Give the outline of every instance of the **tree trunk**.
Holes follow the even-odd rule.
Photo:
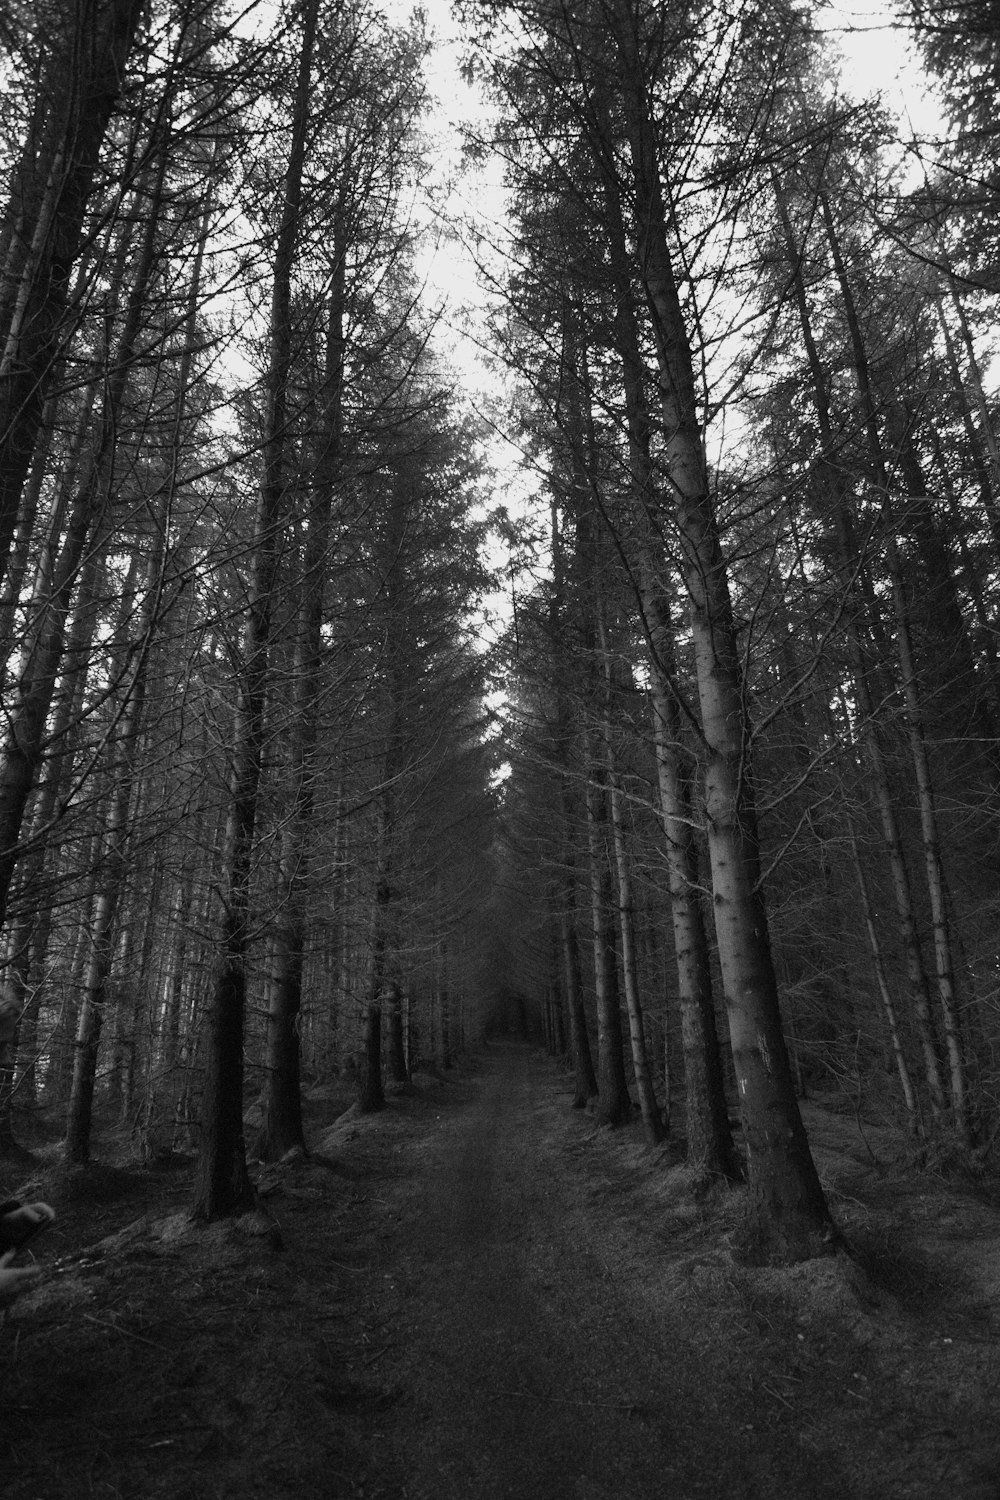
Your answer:
[[[571,719],[566,690],[566,679],[569,667],[564,641],[564,623],[566,570],[556,502],[551,505],[551,526],[553,577],[549,622],[552,641],[555,717],[552,752],[558,781],[563,871],[559,920],[564,980],[574,1074],[573,1109],[582,1109],[598,1093],[583,998],[583,986],[576,917],[577,897],[576,857],[573,845],[573,831],[577,809],[571,783]]]
[[[646,1135],[650,1144],[659,1144],[664,1138],[663,1124],[656,1098],[648,1059],[638,975],[638,963],[636,949],[634,901],[624,818],[623,798],[614,760],[611,711],[613,680],[613,669],[601,603],[597,602],[598,632],[604,664],[605,688],[603,732],[612,834],[617,879],[622,968],[634,1074],[640,1109]]]
[[[17,531],[0,595],[0,681],[5,687],[10,651],[15,639],[16,609],[22,598],[30,561],[32,544],[35,539],[38,508],[44,482],[50,475],[50,458],[53,446],[54,428],[59,402],[53,397],[49,397],[41,418],[39,439],[37,443],[31,469],[23,492]],[[92,405],[96,392],[96,383],[92,381],[85,392],[76,445],[78,450],[89,427]]]
[[[742,1174],[733,1143],[720,1060],[707,937],[698,886],[697,847],[683,738],[669,606],[659,577],[666,560],[657,557],[653,519],[660,507],[650,450],[650,420],[645,391],[645,369],[640,350],[619,184],[605,153],[601,154],[604,201],[617,294],[615,337],[621,361],[628,428],[632,498],[638,556],[636,581],[642,627],[646,639],[660,808],[665,837],[685,1071],[687,1159],[697,1176],[738,1179]],[[602,134],[610,142],[610,123],[603,93],[597,96]]]
[[[438,1067],[443,1071],[451,1070],[454,1066],[451,1029],[449,971],[448,966],[448,949],[446,941],[442,937],[438,944],[438,969],[435,990],[437,1021],[435,1056]]]
[[[583,981],[576,921],[575,890],[575,874],[571,869],[566,876],[566,893],[563,898],[563,909],[560,915],[560,940],[574,1075],[573,1109],[581,1109],[599,1092],[594,1071],[583,998]],[[566,904],[569,890],[573,892],[572,905]]]
[[[290,745],[292,800],[282,841],[281,873],[283,917],[279,923],[269,1001],[261,1129],[256,1152],[265,1161],[278,1160],[292,1149],[305,1149],[301,1103],[301,1055],[299,1029],[306,933],[306,896],[314,818],[318,721],[323,654],[324,595],[328,570],[334,488],[341,458],[342,398],[344,358],[344,271],[346,252],[342,232],[334,232],[334,270],[328,317],[321,434],[314,464],[313,495],[303,559]]]
[[[390,1081],[397,1084],[406,1084],[409,1078],[404,1041],[402,992],[399,985],[392,981],[386,988],[384,993],[387,1006],[387,1071]]]
[[[857,615],[864,606],[858,585],[863,571],[841,483],[833,466],[836,447],[827,396],[826,379],[814,339],[798,251],[777,176],[773,177],[775,197],[792,272],[792,282],[811,378],[812,396],[824,452],[820,475],[830,503],[844,573],[852,590],[857,590],[859,609],[848,614],[848,641],[864,745],[871,770],[883,838],[890,865],[897,916],[907,968],[912,1010],[919,1039],[932,1116],[939,1121],[946,1107],[928,983],[914,913],[911,887],[876,714],[875,697]]]
[[[848,817],[848,832],[853,860],[858,881],[875,972],[891,1046],[907,1114],[908,1128],[911,1134],[918,1137],[923,1134],[912,1080],[900,1033],[895,1007],[887,978],[866,878],[859,851],[856,830]]]
[[[10,888],[20,854],[19,841],[23,819],[41,762],[48,716],[64,648],[66,623],[84,556],[109,505],[113,489],[117,430],[146,305],[148,291],[158,257],[159,215],[168,155],[164,144],[152,188],[145,234],[132,274],[120,335],[115,349],[106,351],[109,363],[100,422],[85,472],[74,496],[66,529],[57,550],[59,516],[54,519],[50,565],[42,565],[14,689],[7,737],[0,759],[0,925],[5,920]],[[128,261],[126,235],[118,259],[118,270],[124,275]]]
[[[601,761],[595,750],[591,757],[592,768],[587,787],[586,804],[590,861],[591,906],[594,954],[594,973],[598,1029],[598,1094],[596,1116],[598,1125],[612,1127],[628,1123],[631,1117],[631,1106],[625,1077],[618,974],[613,915],[613,887],[608,832],[608,798]]]
[[[256,1197],[247,1171],[243,1121],[243,1059],[246,993],[246,960],[251,938],[250,889],[264,731],[264,716],[269,670],[272,609],[284,491],[289,377],[292,363],[291,318],[291,285],[297,245],[318,0],[311,0],[304,6],[300,56],[287,169],[285,175],[274,258],[266,416],[247,618],[244,632],[238,709],[234,729],[228,816],[222,864],[224,917],[207,1021],[202,1127],[193,1216],[207,1220],[237,1214],[252,1206]]]
[[[19,1015],[16,1022],[13,1037],[0,1062],[0,1159],[25,1157],[29,1154],[16,1143],[13,1121],[13,1107],[16,1060],[22,1045],[23,1017]],[[30,947],[31,925],[30,921],[16,924],[11,934],[8,950],[3,956],[4,986],[4,999],[14,1001],[22,1010],[26,995],[30,961]]]
[[[565,1058],[567,1051],[567,1041],[562,988],[560,980],[560,940],[553,893],[548,903],[550,914],[548,929],[548,944],[550,951],[548,998],[552,1051],[556,1057]]]
[[[166,542],[174,488],[166,484],[152,508],[149,547],[143,593],[139,608],[136,634],[126,654],[135,664],[111,750],[113,789],[104,832],[104,848],[98,868],[100,887],[91,934],[91,949],[78,1020],[73,1080],[70,1095],[64,1153],[66,1162],[86,1162],[89,1156],[93,1097],[106,994],[112,968],[118,911],[128,873],[128,848],[132,823],[129,817],[142,733],[150,659],[157,623],[162,613]],[[169,143],[162,144],[157,174],[150,194],[146,230],[118,357],[127,369],[132,360],[148,283],[156,261]],[[196,258],[188,321],[187,350],[191,348],[195,334],[194,320],[204,241],[203,233]],[[178,402],[183,406],[190,363],[190,352],[181,360]]]
[[[700,427],[692,361],[667,243],[666,218],[654,134],[649,117],[635,13],[627,0],[617,0],[615,14],[620,66],[619,83],[628,132],[635,192],[639,272],[652,319],[660,374],[666,462],[675,496],[675,515],[687,591],[704,741],[704,789],[716,932],[747,1151],[749,1205],[745,1250],[753,1259],[789,1263],[832,1250],[836,1237],[799,1113],[780,1018],[777,987],[761,890],[755,813],[751,795],[749,730],[725,564],[720,546]]]
[[[896,536],[889,478],[876,412],[867,352],[831,209],[825,193],[820,193],[819,200],[846,316],[871,457],[886,524],[886,547],[909,742],[914,766],[927,882],[932,918],[937,986],[948,1058],[951,1105],[956,1128],[967,1149],[974,1145],[968,1110],[966,1071],[959,1027],[952,952],[936,806],[931,777],[908,607],[903,582],[903,567]]]
[[[105,134],[114,110],[145,0],[80,0],[67,13],[73,18],[62,45],[53,47],[40,91],[46,102],[40,139],[30,136],[15,172],[5,227],[13,228],[0,299],[0,579],[4,571],[16,526],[21,492],[31,464],[45,405],[64,344],[69,278],[80,248],[84,217]]]

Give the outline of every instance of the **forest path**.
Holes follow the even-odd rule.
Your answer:
[[[409,1416],[399,1413],[392,1446],[409,1468],[403,1492],[409,1497],[540,1497],[597,1500],[613,1496],[748,1495],[747,1449],[718,1390],[700,1390],[699,1369],[679,1328],[650,1317],[634,1277],[613,1269],[562,1164],[539,1146],[546,1136],[534,1117],[548,1097],[539,1098],[537,1064],[523,1048],[494,1049],[474,1104],[447,1120],[431,1141],[394,1235],[394,1277],[405,1300]]]
[[[380,1253],[383,1305],[398,1344],[393,1377],[404,1396],[372,1439],[376,1465],[361,1493],[422,1500],[614,1500],[695,1500],[699,1497],[754,1500],[894,1493],[884,1472],[869,1483],[836,1453],[840,1442],[812,1434],[815,1401],[805,1403],[800,1427],[790,1395],[796,1380],[778,1350],[749,1360],[742,1331],[695,1299],[670,1297],[662,1274],[671,1249],[645,1214],[637,1220],[626,1182],[596,1173],[586,1147],[586,1120],[567,1118],[565,1094],[553,1097],[551,1068],[526,1048],[492,1048],[468,1105],[442,1115],[421,1149],[419,1167],[396,1192],[395,1216]],[[821,1407],[832,1397],[859,1434],[857,1392],[844,1390],[839,1358],[821,1378]],[[802,1335],[789,1332],[793,1354]],[[873,1453],[882,1435],[871,1432]]]
[[[60,1217],[39,1254],[50,1272],[0,1323],[0,1490],[17,1500],[1000,1500],[1000,1210],[925,1173],[888,1170],[890,1142],[877,1160],[846,1117],[811,1106],[810,1132],[834,1209],[858,1245],[879,1246],[882,1293],[844,1261],[821,1260],[784,1271],[741,1270],[726,1249],[742,1196],[726,1189],[695,1203],[678,1162],[680,1146],[647,1147],[638,1124],[608,1133],[571,1108],[568,1077],[538,1051],[496,1044],[443,1078],[421,1073],[378,1114],[358,1118],[342,1080],[316,1080],[306,1098],[311,1155],[257,1169],[267,1217],[191,1225],[192,1171],[183,1158],[152,1169],[34,1165],[30,1183],[10,1175],[6,1190],[55,1202]]]

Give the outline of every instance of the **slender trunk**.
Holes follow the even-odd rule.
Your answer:
[[[631,1106],[625,1076],[618,975],[613,916],[613,886],[608,831],[608,797],[602,759],[594,745],[590,758],[591,767],[586,795],[596,1002],[598,1029],[598,1094],[596,1116],[598,1125],[615,1126],[627,1123],[631,1117]]]
[[[152,1019],[150,1041],[150,1067],[138,1130],[142,1160],[147,1163],[154,1161],[165,1140],[163,1127],[168,1120],[172,1121],[178,1097],[177,1076],[181,1036],[181,1020],[187,956],[188,924],[191,902],[191,875],[187,867],[182,867],[173,899],[159,989],[160,1000]]]
[[[848,835],[859,888],[876,978],[894,1059],[906,1109],[909,1132],[916,1137],[922,1134],[915,1092],[902,1041],[894,1004],[888,982],[867,882],[859,850],[857,836],[852,820],[848,817]]]
[[[616,39],[620,56],[620,86],[627,126],[635,190],[639,271],[652,319],[660,376],[666,464],[673,488],[700,703],[704,758],[704,789],[716,932],[748,1158],[748,1217],[745,1250],[753,1258],[788,1263],[830,1250],[836,1238],[798,1109],[780,1017],[777,986],[761,889],[756,821],[751,791],[749,730],[736,636],[700,426],[692,360],[667,242],[667,225],[655,139],[649,115],[634,12],[627,0],[615,0]]]
[[[70,273],[80,249],[84,218],[104,137],[114,110],[145,0],[77,0],[63,47],[53,47],[41,86],[47,102],[41,140],[29,139],[16,172],[6,218],[18,226],[11,238],[0,305],[0,517],[0,579],[4,571],[17,522],[21,492],[32,461],[43,413],[64,343]]]
[[[9,655],[14,643],[16,611],[23,592],[35,532],[39,501],[44,483],[50,472],[49,462],[53,446],[54,424],[58,409],[57,399],[49,397],[41,421],[41,432],[22,498],[20,516],[12,552],[0,596],[0,683],[5,683]],[[96,389],[93,381],[88,389],[84,404],[88,414]]]
[[[337,1037],[341,1016],[342,985],[346,965],[347,931],[346,911],[347,905],[347,823],[344,813],[344,783],[342,769],[336,780],[336,789],[333,796],[332,831],[332,871],[329,894],[329,934],[328,939],[326,988],[329,998],[327,1010],[328,1022],[326,1041],[328,1067],[334,1067],[337,1054]]]
[[[600,1126],[618,1126],[631,1120],[631,1105],[625,1074],[614,914],[613,839],[609,834],[609,802],[605,753],[600,745],[607,689],[597,663],[597,629],[595,603],[600,590],[592,500],[584,471],[583,440],[584,424],[575,338],[570,336],[564,379],[569,405],[577,545],[576,561],[581,630],[586,661],[586,709],[590,721],[584,733],[585,802],[589,860],[590,896],[598,1041],[596,1120]]]
[[[402,992],[398,984],[392,981],[384,991],[387,1008],[387,1056],[386,1060],[387,1072],[390,1081],[397,1084],[406,1084],[409,1080],[404,1041]]]
[[[59,555],[40,580],[31,608],[32,616],[11,694],[7,733],[0,755],[0,924],[5,920],[14,875],[25,850],[20,840],[24,819],[43,759],[47,721],[60,662],[63,657],[66,626],[85,550],[95,531],[111,476],[94,473],[76,499]]]
[[[442,1070],[452,1070],[454,1065],[455,1028],[453,1022],[451,949],[447,938],[442,936],[439,941],[439,992],[440,1014],[438,1064]],[[527,1031],[523,1029],[522,1034],[527,1041]]]
[[[382,852],[379,861],[375,907],[373,915],[372,970],[366,1007],[357,1104],[362,1113],[378,1112],[385,1107],[382,1066],[383,999],[384,995],[387,940],[387,913],[392,894],[386,877],[387,866],[385,853],[390,835],[384,826],[381,841]]]
[[[454,1065],[452,1051],[450,1004],[450,991],[448,967],[448,950],[446,940],[440,939],[438,950],[438,972],[435,990],[437,1021],[435,1056],[438,1067],[443,1071],[452,1069]]]
[[[859,596],[859,610],[849,612],[848,640],[863,741],[871,770],[883,839],[890,865],[896,910],[907,969],[912,1012],[918,1035],[931,1110],[936,1121],[943,1116],[945,1101],[928,981],[916,924],[910,881],[876,713],[875,696],[857,615],[865,605]],[[833,463],[836,450],[825,375],[813,335],[809,308],[801,273],[801,262],[781,188],[774,176],[775,199],[793,273],[792,280],[803,339],[810,370],[813,402],[824,452],[820,474],[833,518],[845,576],[860,597],[859,580],[863,571],[854,540],[846,498]]]
[[[918,797],[927,886],[931,910],[938,996],[943,1022],[949,1068],[950,1100],[956,1127],[967,1148],[973,1144],[968,1108],[966,1076],[959,1025],[950,929],[936,807],[930,769],[909,612],[906,599],[885,455],[879,430],[866,347],[827,195],[821,193],[819,199],[848,326],[870,452],[886,523],[887,556],[909,740]]]
[[[271,962],[271,980],[268,990],[267,1032],[264,1058],[265,1084],[262,1096],[262,1123],[254,1150],[255,1156],[264,1161],[278,1161],[290,1151],[305,1150],[301,1097],[299,1019],[301,1009],[305,932],[304,922],[294,913],[292,919],[281,921],[275,933]]]
[[[699,888],[690,770],[685,766],[682,733],[676,699],[658,672],[651,675],[651,700],[659,798],[665,836],[684,1067],[686,1149],[688,1164],[698,1176],[738,1179],[743,1175],[729,1120],[711,980],[710,957]],[[668,1067],[665,1049],[664,1070]]]
[[[636,579],[642,625],[646,641],[659,798],[665,837],[685,1071],[687,1158],[697,1175],[739,1178],[741,1170],[733,1144],[723,1080],[712,988],[708,942],[698,884],[698,862],[689,774],[686,765],[669,606],[659,576],[666,560],[657,558],[654,518],[660,507],[650,450],[650,419],[645,390],[645,366],[641,355],[618,178],[602,155],[601,162],[612,267],[617,289],[615,336],[621,362],[628,428],[632,497],[638,556]],[[610,140],[610,123],[603,95],[597,96],[604,136]]]
[[[15,1139],[13,1116],[16,1059],[23,1042],[23,1016],[18,1016],[11,1044],[0,1062],[0,1158],[10,1158],[26,1155]],[[12,1000],[23,1010],[29,973],[31,924],[29,920],[15,925],[10,935],[10,944],[3,961],[4,977],[4,998]]]
[[[34,581],[31,591],[31,604],[44,597],[44,580],[51,580],[53,560],[58,554],[74,495],[89,482],[94,456],[93,430],[95,425],[93,413],[98,394],[99,379],[91,379],[80,401],[72,433],[66,441],[55,494],[47,513],[48,536],[41,546],[41,561],[36,563]],[[24,581],[16,559],[5,578],[0,618],[4,621],[0,633],[0,651],[3,655],[3,689],[5,699],[15,690],[9,679],[15,641],[15,613],[23,596]],[[31,624],[31,605],[25,612],[28,630]],[[123,283],[120,277],[113,283],[121,288]],[[124,259],[118,269],[124,274]]]
[[[13,999],[20,1009],[16,1071],[7,1082],[12,1101],[15,1094],[22,1109],[31,1110],[37,1105],[38,1021],[43,987],[40,981],[41,965],[36,963],[40,950],[39,938],[44,938],[44,921],[31,914],[28,919],[22,919],[11,931],[11,948],[16,957],[5,979],[4,996]],[[0,1108],[7,1109],[8,1102],[5,1096],[0,1102]]]
[[[372,916],[372,966],[366,1006],[364,1064],[359,1081],[359,1106],[364,1113],[384,1108],[381,1047],[383,994],[388,980],[389,922],[396,858],[397,783],[405,768],[405,710],[409,661],[403,561],[403,546],[415,500],[409,473],[400,467],[394,472],[385,519],[383,592],[386,610],[386,653],[388,664],[387,722],[381,786],[378,794],[376,846],[375,901]],[[442,1013],[442,1036],[446,1022]]]
[[[13,692],[8,734],[0,759],[0,925],[5,919],[11,884],[21,853],[19,841],[23,819],[43,756],[46,725],[65,642],[66,623],[88,543],[92,542],[113,490],[118,425],[146,306],[147,294],[158,257],[159,214],[168,154],[164,147],[150,205],[150,215],[133,274],[121,330],[107,376],[100,424],[85,474],[78,487],[56,561],[48,567],[43,566]],[[124,253],[118,263],[123,275],[126,268]]]
[[[3,996],[22,1011],[18,1044],[18,1075],[0,1083],[0,1109],[9,1115],[8,1096],[16,1089],[23,1104],[34,1105],[36,1098],[37,1021],[43,986],[43,970],[53,912],[51,903],[44,903],[39,910],[30,895],[44,878],[46,859],[51,856],[50,835],[58,815],[59,798],[64,794],[71,761],[66,749],[70,726],[77,721],[83,698],[89,649],[96,626],[96,599],[104,569],[101,554],[94,552],[84,568],[68,638],[63,675],[54,695],[55,706],[47,736],[49,750],[47,775],[34,802],[26,858],[17,865],[21,913],[10,929],[10,947],[15,959],[3,983]]]
[[[966,1071],[959,1024],[950,924],[935,799],[917,686],[912,644],[896,557],[893,567],[893,590],[898,620],[900,656],[907,710],[907,721],[917,789],[927,886],[930,904],[937,985],[948,1063],[951,1106],[957,1131],[968,1148],[974,1145],[968,1107]]]
[[[344,282],[346,247],[341,233],[334,233],[335,265],[328,320],[321,436],[314,464],[313,497],[303,558],[290,747],[292,802],[282,841],[281,874],[283,914],[276,940],[273,981],[270,989],[261,1128],[256,1151],[262,1160],[277,1160],[292,1149],[305,1150],[301,1102],[301,1053],[299,1029],[307,926],[306,906],[317,775],[316,751],[323,654],[324,597],[329,560],[334,489],[341,456],[342,398],[344,358]]]
[[[574,1074],[573,1109],[583,1109],[589,1100],[597,1095],[598,1089],[593,1064],[584,1005],[582,970],[577,929],[575,868],[566,871],[559,925],[563,972]]]
[[[548,944],[550,952],[548,998],[552,1051],[556,1057],[565,1057],[567,1050],[567,1040],[562,988],[560,977],[560,948],[559,929],[555,909],[555,889],[550,892],[548,904],[550,914],[548,926]]]
[[[74,1067],[63,1150],[66,1161],[81,1163],[89,1159],[94,1089],[107,992],[113,962],[118,912],[129,870],[129,842],[133,824],[130,813],[143,725],[151,652],[162,601],[167,534],[173,497],[171,486],[164,486],[151,518],[151,537],[142,602],[139,606],[136,636],[127,653],[135,663],[111,753],[114,786],[104,831],[104,846],[99,865],[100,887],[91,934],[91,949],[79,1014]],[[146,236],[133,291],[135,307],[141,305],[155,259],[168,150],[164,144],[158,174],[150,199]],[[124,364],[130,364],[141,313],[130,309],[123,341]],[[187,367],[183,362],[181,375],[186,377]]]
[[[89,955],[89,932],[94,903],[92,888],[84,894],[70,963],[62,985],[64,1000],[58,1022],[50,1041],[50,1069],[46,1091],[50,1080],[54,1099],[45,1101],[63,1110],[68,1100],[74,1061],[74,1046],[79,1008],[78,998],[82,988]],[[97,837],[91,841],[91,851],[96,855]],[[92,859],[88,859],[84,866],[92,865]],[[54,1037],[57,1043],[56,1048],[51,1046]]]
[[[606,775],[617,881],[622,968],[634,1074],[640,1109],[646,1135],[650,1144],[657,1144],[664,1139],[663,1125],[656,1099],[646,1047],[636,948],[634,900],[626,837],[624,799],[614,759],[611,710],[613,683],[613,669],[601,603],[597,601],[598,634],[604,666],[605,686],[603,731]]]
[[[566,1000],[574,1074],[573,1109],[582,1109],[598,1092],[584,1005],[582,976],[577,929],[577,880],[573,833],[577,810],[571,784],[571,719],[566,689],[566,678],[569,668],[564,638],[564,624],[566,571],[556,503],[553,499],[551,510],[551,528],[553,563],[553,583],[550,606],[550,632],[552,640],[555,705],[555,725],[552,751],[558,781],[562,876],[559,924]]]
[[[274,260],[267,395],[262,462],[233,746],[228,815],[223,858],[223,919],[207,1024],[202,1127],[193,1216],[209,1220],[237,1214],[253,1205],[256,1197],[247,1171],[243,1121],[243,1060],[246,994],[246,960],[251,938],[250,888],[265,726],[265,706],[269,672],[272,607],[284,497],[288,414],[288,386],[292,362],[292,273],[297,249],[318,0],[309,0],[302,17],[303,28],[287,170],[285,174]]]
[[[104,1013],[115,948],[118,912],[129,871],[129,846],[132,829],[141,819],[132,817],[133,791],[143,726],[150,651],[160,593],[166,518],[165,510],[155,517],[152,549],[149,558],[144,599],[139,616],[139,635],[134,644],[137,660],[113,750],[111,771],[114,787],[107,815],[96,873],[99,886],[90,928],[90,952],[79,1009],[74,1066],[63,1151],[66,1162],[85,1163],[89,1158],[93,1098]]]
[[[119,1120],[124,1126],[132,1116],[137,1085],[141,1085],[143,1096],[152,1086],[152,1041],[156,985],[154,955],[158,947],[160,902],[163,877],[162,861],[157,856],[149,882],[132,882],[131,909],[123,926],[125,932],[114,967],[124,978],[125,992],[115,1012],[113,1062],[108,1091],[117,1104]],[[146,798],[138,799],[137,820],[140,824],[146,813]]]

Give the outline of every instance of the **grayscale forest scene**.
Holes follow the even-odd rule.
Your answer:
[[[370,0],[0,0],[0,1492],[20,1500],[1000,1500],[1000,335],[1000,7],[995,0]]]

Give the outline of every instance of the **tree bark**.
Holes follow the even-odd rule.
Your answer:
[[[56,678],[63,657],[66,624],[88,544],[92,544],[108,509],[113,487],[118,428],[147,301],[148,291],[158,259],[159,219],[168,154],[164,143],[152,187],[146,229],[134,266],[129,264],[129,234],[124,234],[117,259],[116,274],[133,273],[116,348],[106,350],[108,365],[99,426],[70,507],[63,534],[61,505],[53,519],[49,558],[41,565],[16,681],[12,686],[8,733],[0,757],[0,925],[5,920],[11,884],[22,851],[19,842],[25,812],[41,765],[47,724]],[[112,285],[112,298],[123,291],[121,280]]]
[[[313,491],[302,570],[290,747],[292,803],[283,835],[281,864],[282,910],[276,941],[273,979],[270,987],[261,1128],[256,1149],[261,1160],[277,1160],[293,1149],[305,1150],[301,1102],[301,1055],[299,1031],[307,926],[305,906],[314,818],[320,690],[322,673],[324,601],[329,564],[334,489],[341,459],[344,355],[344,286],[346,247],[342,225],[336,225],[333,234],[333,281],[329,300],[320,435],[314,464]]]
[[[779,182],[774,174],[775,199],[792,271],[792,282],[811,379],[812,397],[824,453],[819,474],[829,500],[842,566],[850,588],[858,593],[858,610],[848,614],[848,641],[864,745],[871,770],[883,839],[890,866],[898,922],[906,961],[912,1011],[919,1040],[932,1117],[938,1122],[944,1114],[945,1100],[929,988],[915,917],[909,874],[884,754],[873,688],[857,613],[864,609],[859,582],[863,571],[841,482],[833,467],[834,435],[827,395],[826,378],[813,335],[809,309],[801,273],[801,260]]]
[[[565,684],[569,667],[564,640],[564,621],[566,572],[557,505],[553,499],[551,510],[553,577],[549,622],[552,641],[555,714],[552,751],[559,788],[562,878],[559,920],[565,990],[574,1074],[573,1109],[582,1109],[598,1092],[584,1006],[582,974],[577,929],[577,890],[576,857],[573,847],[573,829],[577,810],[571,782],[571,719]]]
[[[318,0],[308,0],[303,12],[302,37],[287,168],[285,173],[274,260],[266,415],[247,618],[244,631],[227,824],[222,865],[224,914],[207,1023],[202,1129],[193,1211],[194,1218],[211,1219],[239,1214],[253,1205],[256,1197],[247,1171],[243,1119],[243,1056],[246,995],[246,961],[251,929],[250,891],[269,668],[272,609],[281,515],[284,503],[289,378],[292,364],[291,283],[298,237]]]
[[[652,520],[662,503],[657,493],[650,450],[650,420],[645,391],[645,372],[640,350],[619,185],[606,151],[599,153],[612,267],[616,286],[615,338],[621,362],[628,430],[635,545],[638,555],[636,582],[642,626],[646,640],[660,809],[665,838],[685,1072],[686,1159],[698,1176],[738,1179],[742,1174],[733,1143],[720,1060],[707,937],[698,885],[697,845],[678,694],[670,609],[659,576]],[[611,143],[610,123],[603,91],[596,95],[603,140]]]
[[[927,884],[931,910],[937,986],[949,1066],[950,1100],[955,1126],[966,1148],[974,1146],[968,1108],[966,1071],[959,1025],[950,928],[936,806],[926,742],[923,711],[899,550],[885,453],[879,428],[866,346],[828,197],[821,191],[819,200],[847,321],[871,459],[885,519],[886,547],[908,734],[915,775]]]
[[[695,658],[704,745],[704,789],[716,932],[748,1160],[748,1217],[744,1250],[752,1259],[788,1263],[832,1250],[836,1238],[798,1109],[780,1017],[777,988],[761,889],[755,812],[751,795],[749,730],[725,564],[720,545],[699,422],[692,359],[667,243],[667,225],[655,139],[648,110],[635,13],[627,0],[615,0],[614,25],[619,58],[619,85],[626,122],[635,192],[638,266],[653,325],[660,376],[666,462],[673,489]]]
[[[617,881],[622,968],[634,1076],[641,1115],[649,1144],[659,1144],[664,1138],[663,1122],[656,1099],[648,1057],[639,984],[636,946],[634,900],[624,820],[624,800],[614,758],[611,708],[613,684],[613,669],[601,603],[597,602],[598,633],[604,667],[605,687],[603,732],[609,804]]]
[[[145,0],[79,0],[67,13],[73,18],[61,45],[52,48],[39,93],[45,100],[39,138],[31,132],[15,174],[6,218],[9,246],[0,298],[0,576],[1,580],[17,523],[20,495],[34,455],[44,408],[63,347],[70,275],[80,248],[84,218],[104,137],[113,114]]]
[[[631,1106],[625,1075],[618,973],[613,914],[614,902],[612,870],[608,833],[608,796],[602,756],[598,752],[592,732],[591,766],[586,795],[589,852],[594,974],[598,1031],[598,1092],[596,1118],[598,1125],[613,1127],[628,1123],[631,1117]]]
[[[922,1134],[916,1096],[899,1028],[895,1005],[888,982],[869,891],[859,850],[856,831],[852,821],[848,817],[848,835],[860,892],[874,968],[894,1060],[907,1114],[908,1127],[911,1134],[918,1137]]]
[[[401,988],[396,982],[390,982],[384,993],[384,1002],[387,1006],[387,1073],[391,1083],[404,1084],[408,1082],[409,1078],[404,1041],[403,1022],[403,1006]]]

